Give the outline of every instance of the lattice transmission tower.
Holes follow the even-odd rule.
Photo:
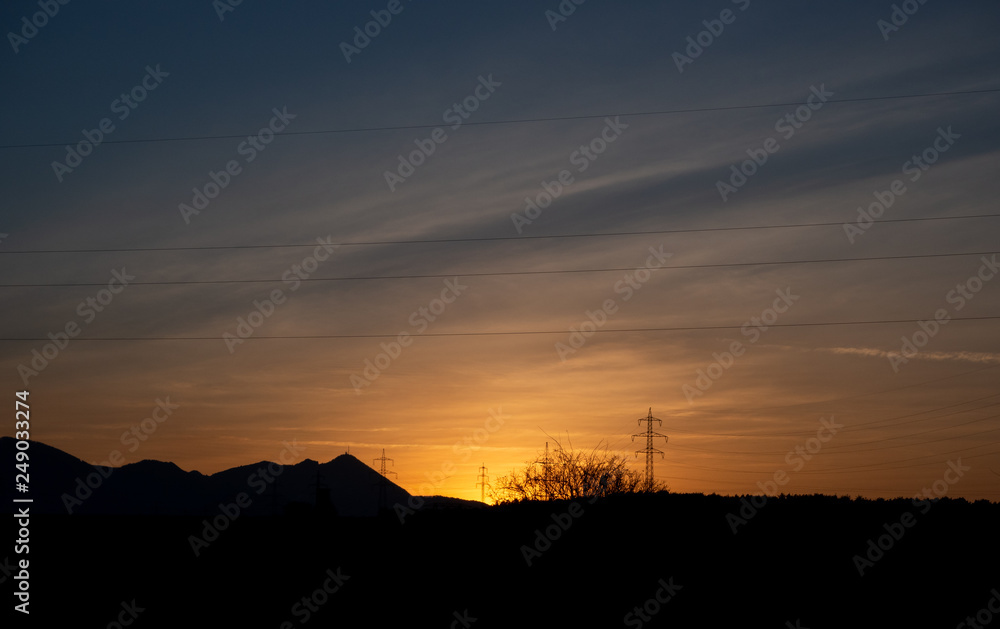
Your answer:
[[[662,427],[662,420],[652,416],[651,407],[647,417],[637,419],[640,425],[644,420],[647,424],[646,432],[632,435],[633,442],[636,437],[646,436],[646,445],[645,449],[636,451],[636,457],[641,452],[646,453],[645,472],[645,485],[646,491],[652,491],[655,485],[654,478],[654,454],[659,453],[663,457],[663,452],[653,447],[653,439],[657,437],[662,437],[667,442],[669,437],[653,431],[653,421],[657,421]]]
[[[379,472],[384,478],[388,474],[392,474],[396,475],[396,473],[392,471],[387,471],[386,466],[386,462],[392,462],[394,465],[394,460],[385,456],[385,450],[383,447],[382,452],[382,456],[373,460],[380,463]]]
[[[387,480],[387,474],[392,474],[398,477],[395,471],[387,471],[386,466],[386,461],[394,463],[394,460],[385,456],[385,450],[383,447],[382,452],[382,456],[373,460],[380,463],[379,470],[380,477],[379,482],[379,499],[378,506],[380,511],[386,508]]]
[[[482,486],[481,493],[481,501],[485,503],[485,491],[486,487],[489,483],[489,479],[487,473],[487,469],[484,462],[483,464],[479,469],[479,474],[476,485],[478,487]]]
[[[549,444],[546,440],[545,445],[545,453],[542,464],[543,468],[543,486],[544,500],[551,500],[552,498],[550,490],[550,475],[551,461],[549,457]]]

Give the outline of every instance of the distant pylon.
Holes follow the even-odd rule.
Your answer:
[[[379,473],[384,477],[389,473],[396,475],[396,473],[392,471],[387,471],[386,466],[386,461],[393,462],[394,465],[394,460],[390,458],[385,457],[385,450],[383,447],[382,451],[382,455],[380,458],[376,458],[373,460],[380,463]]]
[[[544,500],[550,500],[551,498],[549,479],[550,464],[549,453],[549,444],[546,440],[545,445],[545,455],[543,460]]]
[[[648,422],[646,432],[632,435],[632,441],[637,437],[646,436],[646,449],[636,451],[636,456],[641,452],[646,453],[645,478],[645,487],[646,491],[652,491],[655,485],[654,478],[654,472],[653,453],[659,453],[663,458],[663,452],[653,447],[653,437],[664,437],[665,443],[669,440],[667,436],[653,431],[652,424],[654,420],[658,422],[662,425],[662,420],[654,417],[653,418],[650,407],[648,417],[637,419],[640,424],[644,421]]]
[[[379,474],[380,474],[379,485],[379,490],[378,507],[380,512],[386,508],[387,480],[387,474],[391,473],[392,474],[398,476],[394,471],[387,471],[386,466],[387,461],[394,463],[394,460],[385,456],[385,449],[383,448],[381,457],[373,460],[380,463]]]
[[[485,489],[489,481],[487,474],[487,469],[484,462],[483,464],[479,469],[479,475],[477,478],[477,487],[482,487],[481,492],[481,501],[485,503]]]

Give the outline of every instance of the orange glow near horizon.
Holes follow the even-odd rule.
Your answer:
[[[173,461],[183,469],[210,473],[263,460],[275,460],[285,440],[306,447],[302,457],[325,462],[347,451],[374,470],[383,447],[392,462],[390,479],[414,495],[443,495],[478,501],[477,474],[484,463],[491,482],[540,455],[546,441],[577,449],[599,448],[628,458],[637,472],[644,470],[644,437],[630,438],[646,429],[639,421],[649,406],[664,423],[653,428],[670,438],[653,444],[665,454],[654,461],[657,480],[667,482],[671,491],[729,494],[760,493],[776,488],[781,493],[822,493],[876,497],[912,496],[929,486],[948,469],[948,459],[961,457],[974,471],[948,495],[998,499],[991,475],[968,457],[984,450],[942,457],[932,454],[941,447],[921,436],[896,439],[903,427],[906,435],[935,430],[944,421],[973,421],[990,415],[990,399],[960,406],[955,403],[990,396],[991,369],[968,375],[962,392],[949,393],[911,384],[934,379],[931,370],[917,375],[896,391],[842,387],[831,400],[803,388],[800,395],[773,406],[767,385],[754,404],[738,386],[726,390],[726,384],[745,384],[737,369],[717,381],[706,404],[677,402],[679,385],[660,393],[673,401],[643,399],[650,381],[641,381],[645,366],[631,366],[627,354],[619,352],[618,364],[603,367],[593,359],[531,367],[530,362],[509,360],[490,374],[447,360],[431,369],[424,363],[399,361],[360,396],[348,388],[325,388],[326,374],[314,376],[271,402],[244,404],[241,417],[226,415],[227,401],[212,398],[211,387],[145,385],[146,404],[136,403],[141,394],[107,402],[99,413],[91,413],[74,394],[55,401],[43,385],[31,393],[39,439],[92,463],[105,462],[113,449],[121,451],[127,464],[148,458]],[[136,449],[131,453],[121,438],[149,415],[166,388],[179,408],[142,441],[128,440]],[[451,340],[419,339],[412,352],[434,352]],[[814,439],[828,418],[844,426],[824,442]],[[45,428],[44,417],[70,417],[57,431]],[[952,440],[944,450],[975,447],[976,441]],[[852,364],[868,359],[841,356],[846,379]],[[281,375],[272,375],[270,386],[280,389],[286,386]],[[484,341],[479,351],[497,351],[497,341]],[[264,343],[246,348],[248,356],[265,351]],[[622,393],[612,406],[605,398],[608,390]],[[760,357],[785,351],[760,347]],[[672,366],[677,383],[684,367]],[[594,354],[609,357],[595,342]],[[272,393],[255,387],[250,390],[269,397]],[[743,376],[756,369],[746,364]],[[93,378],[112,377],[98,372]]]
[[[891,497],[916,495],[960,461],[969,468],[947,494],[1000,501],[1000,300],[997,53],[1000,43],[987,10],[926,10],[889,41],[878,32],[872,7],[789,3],[772,13],[756,7],[704,55],[678,66],[673,55],[706,19],[700,3],[625,2],[575,12],[570,23],[550,24],[535,5],[422,3],[352,60],[344,60],[330,32],[367,15],[336,3],[318,3],[306,21],[259,2],[211,30],[209,10],[198,42],[162,35],[142,5],[95,15],[114,45],[141,54],[87,56],[92,29],[52,28],[10,62],[7,126],[0,156],[6,183],[0,239],[4,308],[0,313],[0,371],[6,391],[31,390],[32,437],[93,463],[119,450],[127,463],[158,458],[206,474],[277,457],[286,440],[305,444],[307,458],[326,462],[348,450],[369,467],[384,448],[407,491],[478,499],[478,466],[494,480],[534,459],[548,441],[620,454],[643,472],[639,419],[651,408],[669,439],[654,469],[672,491],[730,494],[769,491]],[[135,80],[135,57],[162,64],[168,76],[114,132],[68,174],[57,167]],[[167,397],[180,406],[138,442],[121,439]],[[195,20],[184,3],[160,3],[170,26]],[[815,443],[824,417],[844,426]],[[490,408],[508,417],[489,431]],[[257,46],[261,32],[275,35],[274,46]],[[66,58],[90,70],[67,72]],[[469,114],[455,125],[459,101]],[[272,25],[295,17],[281,34]]]

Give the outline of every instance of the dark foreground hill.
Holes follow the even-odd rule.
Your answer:
[[[877,501],[811,496],[770,498],[753,514],[738,497],[662,494],[574,502],[523,503],[482,509],[423,508],[374,518],[349,518],[318,515],[240,516],[212,534],[210,518],[158,517],[52,516],[31,520],[31,620],[55,617],[77,627],[105,627],[137,613],[134,627],[638,627],[954,627],[969,617],[1000,623],[988,606],[1000,610],[1000,504],[947,499],[915,505],[911,500]],[[734,534],[732,523],[742,507],[745,521]]]
[[[352,516],[374,516],[382,502],[388,504],[408,500],[410,494],[348,453],[325,463],[306,459],[301,462],[294,444],[287,444],[281,455],[288,463],[263,461],[206,475],[196,471],[185,471],[170,462],[147,460],[115,467],[94,466],[58,449],[33,440],[29,447],[30,495],[34,501],[32,512],[38,514],[215,516],[221,505],[231,504],[243,495],[241,511],[250,515],[270,515],[317,510]],[[0,513],[11,513],[12,499],[18,497],[13,480],[0,486]],[[3,436],[0,440],[0,461],[14,462],[16,440]]]

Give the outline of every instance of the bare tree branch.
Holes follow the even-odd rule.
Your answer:
[[[589,452],[563,448],[560,442],[550,436],[557,446],[547,460],[541,453],[532,461],[526,462],[525,467],[498,478],[490,492],[495,502],[509,502],[519,500],[573,499],[598,495],[603,496],[615,494],[638,493],[645,491],[643,475],[629,468],[627,459],[616,454],[609,453],[599,445]],[[658,484],[652,491],[665,490],[666,485]]]

